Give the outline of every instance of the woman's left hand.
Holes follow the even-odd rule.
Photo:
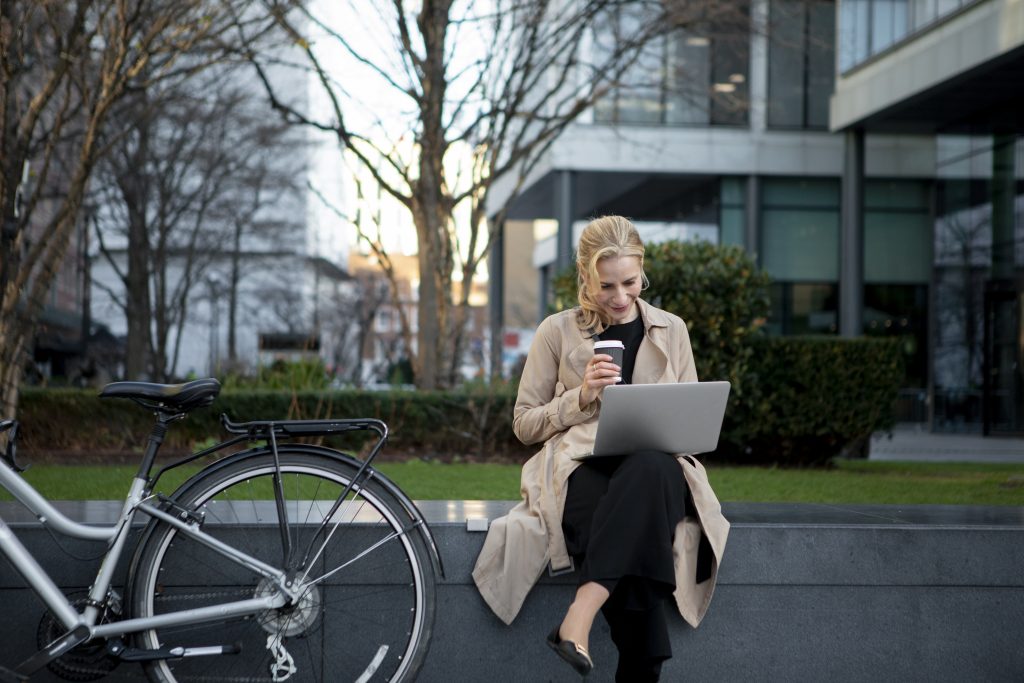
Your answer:
[[[595,354],[588,362],[584,374],[584,379],[580,393],[580,408],[584,409],[598,398],[605,387],[618,383],[621,378],[621,368],[613,363],[612,356],[605,354]]]

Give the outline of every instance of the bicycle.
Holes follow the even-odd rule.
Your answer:
[[[230,438],[155,470],[155,459],[170,424],[213,402],[221,388],[216,379],[204,379],[177,385],[118,381],[103,388],[99,397],[130,399],[155,413],[156,420],[116,524],[102,527],[79,524],[61,513],[22,477],[17,455],[17,421],[0,421],[0,432],[8,431],[8,444],[0,463],[0,483],[48,527],[68,536],[107,542],[108,546],[88,594],[76,599],[65,595],[0,517],[0,550],[49,609],[40,626],[40,650],[13,669],[0,668],[0,677],[22,682],[44,667],[69,680],[96,680],[123,662],[140,662],[150,680],[166,683],[201,679],[211,681],[406,681],[414,679],[427,653],[436,609],[435,576],[445,574],[430,528],[412,500],[371,465],[388,439],[388,425],[377,419],[300,420],[233,422],[224,414],[220,420]],[[354,431],[371,431],[378,438],[363,460],[327,447],[289,441],[297,437],[320,437]],[[222,454],[168,496],[155,491],[162,475],[244,442],[244,451]],[[149,517],[135,544],[122,594],[110,585],[138,513]]]

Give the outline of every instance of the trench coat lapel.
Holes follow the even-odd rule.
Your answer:
[[[638,303],[645,327],[645,337],[638,350],[632,380],[632,384],[646,384],[657,383],[662,377],[669,362],[668,335],[668,320],[657,310],[639,298]]]
[[[572,388],[576,386],[582,385],[587,363],[593,355],[594,351],[594,344],[593,340],[580,331],[580,337],[578,345],[569,353],[568,360],[568,365],[575,377],[565,377],[572,382],[563,381],[567,387]]]

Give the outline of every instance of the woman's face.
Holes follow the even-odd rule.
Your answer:
[[[642,288],[642,270],[639,257],[632,256],[610,257],[599,260],[596,267],[599,281],[596,285],[596,299],[599,305],[611,319],[611,324],[620,324],[633,321],[639,313],[635,302]]]

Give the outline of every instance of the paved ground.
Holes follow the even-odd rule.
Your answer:
[[[960,461],[998,463],[1024,463],[1024,438],[996,437],[984,437],[979,434],[930,433],[927,429],[915,424],[898,424],[891,433],[877,433],[872,437],[869,459],[887,461],[904,461],[909,460],[947,462]]]

